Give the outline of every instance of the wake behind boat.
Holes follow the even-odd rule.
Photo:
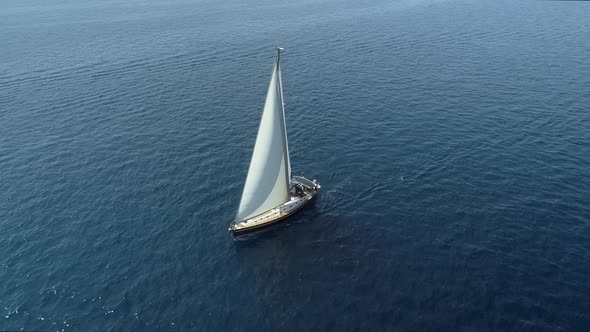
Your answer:
[[[248,234],[271,226],[285,219],[300,210],[315,197],[320,186],[316,180],[311,181],[303,177],[297,176],[291,177],[291,171],[284,108],[280,64],[281,48],[277,48],[276,57],[252,157],[235,221],[228,230],[236,237]]]

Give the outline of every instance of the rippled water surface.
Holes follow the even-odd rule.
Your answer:
[[[0,329],[56,331],[347,331],[590,331],[590,4],[580,1],[373,0],[367,1],[234,1],[144,0],[140,1],[6,0],[0,4]],[[226,231],[235,214],[253,145],[277,44],[285,48],[283,78],[293,173],[319,179],[323,187],[316,203],[288,222],[246,241],[234,241]]]

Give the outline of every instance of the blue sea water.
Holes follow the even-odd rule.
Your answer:
[[[409,0],[314,0],[196,1],[184,0],[76,1],[4,0],[0,7],[0,330],[93,331],[590,331],[590,3],[567,1]],[[293,173],[317,179],[323,184],[316,203],[288,222],[245,241],[234,241],[227,232],[240,197],[277,45],[284,47],[283,80]]]

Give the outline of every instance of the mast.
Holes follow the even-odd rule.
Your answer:
[[[290,155],[289,154],[287,134],[286,123],[283,94],[282,83],[282,78],[280,64],[280,60],[281,52],[285,50],[281,47],[277,47],[276,60],[276,65],[278,73],[278,88],[281,102],[280,106],[281,106],[282,117],[281,117],[283,124],[282,128],[283,130],[283,137],[284,149],[286,156],[287,171],[286,176],[286,181],[288,185],[290,183],[291,175]]]

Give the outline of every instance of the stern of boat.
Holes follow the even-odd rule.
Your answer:
[[[316,191],[322,187],[316,179],[310,180],[304,177],[300,176],[293,176],[291,180],[291,185],[296,184],[302,185],[305,189],[312,190]]]

